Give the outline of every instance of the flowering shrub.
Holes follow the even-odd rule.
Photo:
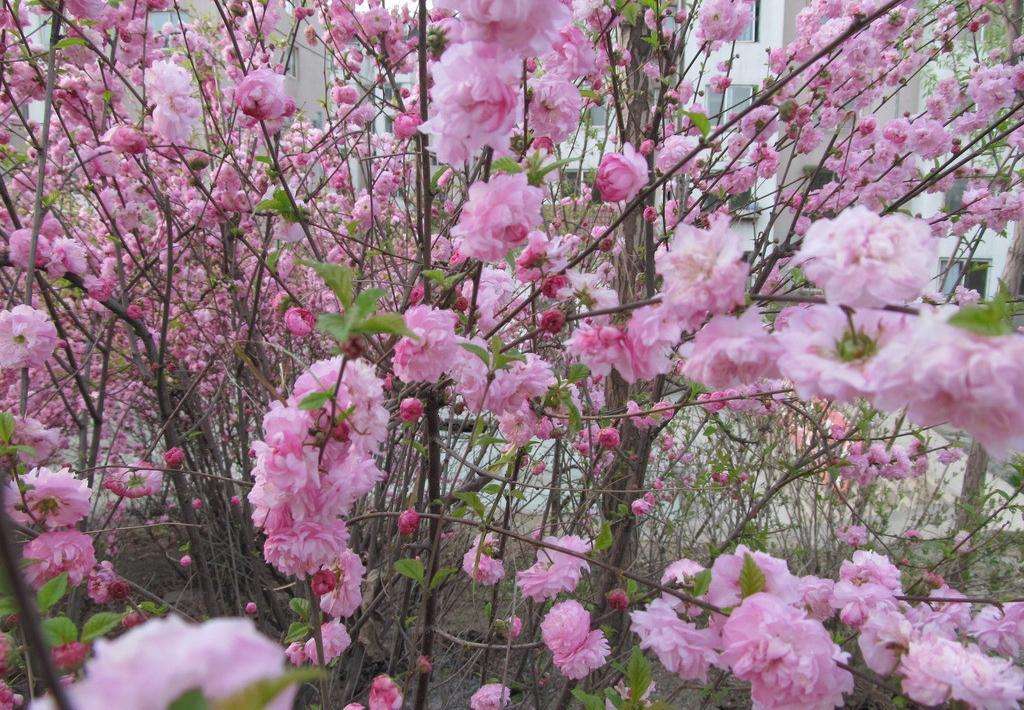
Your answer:
[[[928,707],[1015,708],[1024,700],[1024,606],[1019,568],[1024,488],[1024,338],[1019,328],[1024,265],[1024,100],[1020,4],[994,0],[812,0],[784,20],[753,0],[318,0],[179,4],[49,0],[0,8],[0,290],[0,708],[424,708],[753,706],[757,708]]]

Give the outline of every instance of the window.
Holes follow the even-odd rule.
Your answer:
[[[977,291],[984,298],[987,291],[988,272],[991,265],[990,259],[972,259],[968,261],[963,259],[955,259],[951,265],[949,259],[941,258],[939,265],[939,275],[943,277],[942,292],[947,296],[952,295],[958,285]],[[965,264],[969,264],[966,269]]]
[[[706,89],[706,106],[709,118],[720,123],[724,114],[739,110],[752,100],[755,88],[753,85],[738,84],[728,87],[724,94]]]
[[[597,105],[589,108],[589,121],[591,125],[603,127],[606,123],[607,119],[607,108],[603,105]]]
[[[190,15],[184,11],[172,11],[153,11],[148,14],[148,25],[150,29],[154,34],[162,31],[165,26],[169,24],[174,28],[180,28],[182,24],[186,24],[190,22]]]
[[[750,22],[736,41],[743,42],[755,42],[759,41],[759,34],[760,0],[755,0],[751,9],[752,13]]]

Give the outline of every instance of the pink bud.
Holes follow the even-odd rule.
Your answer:
[[[241,500],[239,496],[235,495],[231,497],[230,501],[231,505],[235,506],[239,506],[241,504]]]
[[[422,417],[424,409],[422,401],[416,398],[410,397],[402,400],[399,409],[399,415],[402,422],[411,423],[417,422]]]
[[[198,510],[203,507],[203,501],[199,498],[194,498],[191,503],[193,509]]]
[[[409,508],[400,514],[398,520],[398,525],[399,533],[404,536],[413,535],[418,529],[420,521],[420,515],[415,509]]]
[[[654,142],[649,139],[642,141],[639,147],[639,152],[643,155],[649,155],[652,151],[654,146]]]
[[[184,451],[179,447],[173,447],[165,452],[163,456],[166,467],[178,469],[184,464],[185,456]]]
[[[611,608],[620,611],[627,609],[629,605],[629,597],[625,590],[616,587],[607,594],[607,599]]]
[[[333,571],[324,569],[315,573],[311,581],[312,592],[318,596],[327,594],[334,590],[337,583],[337,578]]]
[[[615,449],[619,447],[620,443],[620,436],[618,430],[613,427],[607,427],[600,430],[597,435],[597,441],[600,446],[607,449]]]
[[[540,320],[540,330],[546,333],[555,334],[561,331],[565,324],[566,320],[565,314],[561,310],[556,308],[552,308],[543,313]]]
[[[313,330],[315,323],[315,317],[308,309],[300,307],[291,307],[285,313],[283,318],[284,324],[289,333],[297,337],[303,337],[310,334]]]
[[[192,558],[186,554],[181,557],[179,561],[180,566],[184,568],[190,567],[192,563]]]
[[[245,606],[245,613],[250,616],[255,616],[258,612],[257,606],[255,602],[249,601]]]

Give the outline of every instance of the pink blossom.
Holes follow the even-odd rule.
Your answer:
[[[840,567],[840,577],[834,587],[831,603],[833,607],[840,610],[840,618],[846,624],[854,628],[859,628],[869,616],[880,607],[895,606],[895,595],[901,592],[900,572],[886,557],[867,550],[856,550],[850,560],[845,560]]]
[[[476,582],[486,586],[494,585],[503,578],[505,574],[502,561],[493,557],[498,538],[491,534],[485,534],[475,539],[473,544],[463,557],[462,567],[466,574]]]
[[[306,521],[296,523],[290,527],[273,533],[268,536],[264,545],[264,556],[267,562],[273,565],[283,574],[313,574],[320,568],[330,563],[337,556],[337,550],[346,546],[348,541],[348,531],[343,521],[336,520],[328,522]]]
[[[901,655],[906,652],[913,637],[913,630],[911,624],[904,615],[892,607],[880,607],[871,613],[859,629],[858,644],[867,666],[877,673],[884,675],[890,674],[898,665]]]
[[[416,135],[421,124],[422,120],[417,116],[408,113],[404,113],[395,117],[393,126],[395,135],[402,140],[406,140]]]
[[[431,146],[436,150],[438,161],[445,163],[463,163],[476,150],[486,145],[500,151],[509,146],[509,135],[516,121],[520,100],[516,87],[520,70],[520,61],[496,45],[473,42],[450,46],[432,69],[434,85],[431,91],[431,117],[419,129],[431,137]]]
[[[39,524],[50,530],[74,525],[88,514],[90,509],[90,492],[86,481],[76,478],[67,467],[56,471],[44,467],[34,469],[12,481],[8,485],[6,503],[12,518],[23,525]]]
[[[88,576],[87,587],[88,596],[94,603],[102,605],[117,600],[123,599],[129,593],[129,588],[126,582],[120,578],[114,570],[112,562],[104,560],[91,570]]]
[[[851,306],[879,307],[891,303],[904,303],[916,299],[931,280],[938,253],[938,241],[933,235],[927,223],[897,213],[881,217],[861,205],[846,210],[833,219],[823,219],[812,224],[806,233],[796,259],[810,280],[822,288],[829,303]]]
[[[100,639],[95,642],[95,654],[85,665],[83,679],[66,687],[73,705],[84,710],[100,710],[114,707],[129,710],[168,706],[188,691],[197,689],[211,702],[223,700],[259,681],[276,679],[282,674],[284,657],[280,645],[258,633],[250,619],[220,618],[193,625],[175,616],[150,620],[113,640]],[[278,695],[266,705],[267,710],[284,710],[292,706],[296,688],[293,684]],[[48,697],[32,705],[47,710],[57,707]],[[143,684],[132,679],[146,678]]]
[[[134,466],[113,469],[107,472],[103,479],[103,487],[118,496],[130,499],[139,498],[159,492],[161,488],[163,479],[161,471],[151,468],[149,464],[143,462]]]
[[[663,598],[652,600],[645,610],[631,612],[631,631],[640,637],[640,648],[653,651],[665,669],[685,680],[698,680],[704,683],[709,667],[718,659],[714,649],[718,640],[712,629],[697,629],[694,624],[679,619],[672,603]]]
[[[757,308],[750,308],[737,318],[726,316],[715,316],[696,334],[683,370],[686,377],[712,387],[728,387],[752,383],[762,378],[777,377],[776,363],[779,358],[779,346],[765,329]]]
[[[66,572],[71,586],[76,586],[84,580],[96,562],[92,538],[84,533],[73,530],[43,532],[24,546],[22,553],[23,560],[27,563],[23,570],[30,585],[37,589],[50,580]]]
[[[940,705],[950,700],[959,700],[973,707],[995,710],[1014,710],[1024,698],[1024,672],[1014,666],[1010,660],[985,655],[975,644],[965,646],[956,641],[939,636],[928,636],[910,641],[908,650],[901,658],[897,671],[903,676],[902,691],[912,700],[927,706]]]
[[[1009,602],[999,607],[988,605],[982,608],[970,623],[969,634],[984,648],[1014,658],[1018,657],[1024,647],[1024,602]]]
[[[711,222],[710,231],[703,231],[686,224],[679,225],[667,250],[660,250],[656,257],[656,271],[664,278],[663,306],[673,313],[686,331],[695,331],[708,316],[727,312],[744,303],[748,267],[742,260],[743,249],[740,237],[729,229],[728,220],[716,219]]]
[[[406,327],[415,335],[403,337],[395,346],[393,364],[395,374],[406,382],[433,382],[450,369],[464,355],[455,337],[454,329],[458,320],[456,314],[449,310],[442,310],[424,305],[416,305],[405,312]]]
[[[415,533],[418,528],[420,520],[420,514],[413,508],[408,508],[399,515],[398,522],[398,527],[400,535],[410,535]]]
[[[9,310],[0,311],[0,367],[19,369],[23,367],[38,366],[48,360],[57,344],[57,330],[46,314],[27,305],[20,304]]]
[[[801,398],[826,397],[842,403],[871,395],[873,388],[867,370],[872,357],[880,347],[898,338],[907,329],[907,317],[885,312],[859,310],[848,317],[839,306],[813,305],[808,307],[786,308],[778,321],[777,340],[782,353],[778,363],[781,374],[792,381]]]
[[[757,593],[746,598],[729,616],[722,629],[722,647],[721,662],[729,667],[738,678],[750,682],[752,699],[758,708],[831,708],[843,705],[843,695],[853,691],[853,677],[849,672],[836,666],[838,662],[846,662],[849,655],[839,649],[821,622],[806,617],[803,613],[771,594]]]
[[[583,105],[583,101],[579,91],[571,81],[556,76],[546,75],[538,79],[531,79],[529,85],[533,92],[528,111],[530,125],[536,136],[550,139],[554,143],[559,143],[569,137],[579,125],[580,115]]]
[[[283,318],[285,327],[291,335],[298,337],[304,337],[312,333],[315,325],[315,317],[308,309],[300,307],[290,307],[285,313]]]
[[[610,449],[615,449],[619,447],[620,443],[620,437],[618,429],[614,427],[606,427],[599,430],[597,434],[597,444],[603,448]]]
[[[598,168],[595,186],[604,202],[618,202],[631,200],[648,181],[648,167],[646,159],[634,149],[630,143],[625,143],[621,153],[605,153]]]
[[[371,685],[368,701],[369,710],[401,710],[403,697],[400,687],[389,676],[381,674],[375,677]]]
[[[457,248],[465,256],[491,262],[500,262],[510,250],[525,243],[531,228],[541,224],[541,206],[544,191],[529,184],[525,173],[495,175],[489,182],[477,182],[470,186],[467,200],[458,223],[452,230]]]
[[[834,587],[834,581],[811,575],[799,578],[799,588],[801,596],[801,605],[809,617],[821,621],[825,621],[835,613],[830,604]]]
[[[697,17],[698,22],[695,36],[699,42],[710,42],[713,48],[724,42],[732,42],[738,39],[749,24],[752,17],[752,3],[747,0],[704,0],[700,5]]]
[[[234,99],[239,109],[246,115],[258,121],[275,121],[291,115],[295,110],[295,102],[285,91],[285,76],[264,67],[251,72],[234,88]]]
[[[557,38],[559,30],[571,20],[570,15],[563,3],[546,0],[438,0],[436,7],[457,11],[462,22],[462,35],[465,40],[491,42],[523,54],[537,54],[549,50]]]
[[[162,60],[152,63],[146,75],[146,86],[148,97],[156,104],[153,114],[154,130],[161,139],[172,144],[186,144],[201,113],[201,105],[192,95],[193,87],[192,77],[188,71],[169,60]]]
[[[358,610],[362,602],[361,586],[365,568],[359,556],[347,547],[339,554],[337,564],[331,568],[336,580],[333,589],[325,594],[321,595],[319,602],[321,610],[337,618],[342,618],[350,616]]]
[[[654,506],[652,502],[645,498],[641,497],[632,501],[630,507],[631,512],[637,517],[644,516],[650,513]]]
[[[123,154],[141,154],[146,150],[147,144],[145,136],[134,128],[126,125],[114,125],[103,135],[102,140],[110,146],[115,152]]]
[[[797,604],[801,598],[798,579],[790,573],[786,561],[769,555],[760,551],[753,551],[741,544],[736,549],[734,553],[719,555],[712,564],[712,577],[708,592],[708,602],[720,607],[734,607],[742,600],[740,585],[740,574],[747,557],[751,558],[765,578],[764,592],[774,596],[788,604]]]
[[[873,403],[880,408],[894,410],[906,407],[909,419],[916,424],[926,426],[947,423],[964,430],[978,439],[993,456],[1003,456],[1011,449],[1024,448],[1024,349],[1024,339],[1018,335],[996,336],[979,335],[946,323],[938,313],[916,317],[909,333],[883,348],[869,365],[869,376],[875,387]]]
[[[679,134],[675,134],[666,138],[662,146],[658,149],[655,161],[655,167],[659,172],[667,174],[671,170],[698,147],[699,141],[697,137]],[[696,159],[692,158],[680,168],[680,174],[693,174],[698,166]]]
[[[859,547],[864,545],[867,541],[867,529],[859,525],[849,525],[836,530],[836,537],[841,541],[854,547]]]
[[[417,398],[409,397],[402,400],[399,407],[399,416],[402,421],[408,423],[416,423],[422,416],[424,411],[423,402]]]
[[[579,680],[604,664],[610,652],[608,643],[602,630],[590,630],[591,616],[578,601],[568,600],[554,605],[540,624],[543,641],[553,655],[554,664],[562,674],[571,679]]]
[[[510,701],[510,689],[499,683],[489,683],[482,686],[474,693],[470,699],[470,710],[500,710],[508,705]]]
[[[522,570],[517,573],[516,581],[524,595],[538,602],[553,598],[560,592],[572,592],[580,580],[583,571],[589,571],[589,565],[586,560],[557,550],[542,547],[537,550],[535,564],[526,570]],[[590,551],[592,543],[574,535],[568,535],[561,537],[546,536],[541,542],[584,554]]]
[[[343,653],[351,644],[351,639],[344,625],[339,620],[324,622],[321,626],[321,633],[325,664],[329,663]],[[312,663],[316,664],[320,663],[317,646],[315,638],[310,638],[304,643],[303,651],[306,658]]]

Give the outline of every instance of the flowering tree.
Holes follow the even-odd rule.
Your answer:
[[[792,38],[767,52],[763,82],[742,102],[729,99],[741,38],[758,16],[751,0],[458,0],[223,3],[4,2],[0,17],[2,308],[0,312],[0,561],[4,572],[1,707],[148,708],[426,707],[431,706],[628,708],[750,704],[759,708],[829,708],[852,704],[1015,708],[1024,698],[1024,603],[1019,568],[1024,436],[1024,338],[1013,326],[1023,260],[1024,46],[1020,0],[812,0],[796,14]],[[964,281],[979,247],[1010,239],[1005,281],[987,300]],[[973,442],[963,498],[945,495],[959,474],[960,440]],[[289,79],[296,56],[315,50],[322,76]],[[991,454],[1007,475],[986,488],[976,461]]]

